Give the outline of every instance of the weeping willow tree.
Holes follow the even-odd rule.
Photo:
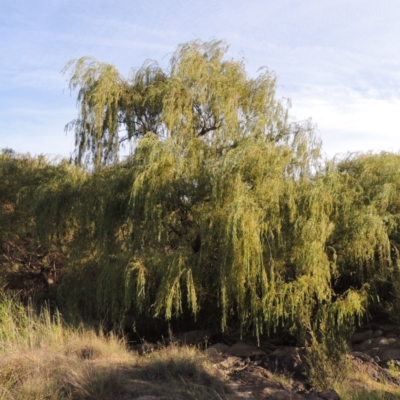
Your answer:
[[[253,330],[255,334],[270,333],[281,327],[300,333],[326,323],[351,326],[388,287],[381,282],[397,272],[398,226],[398,155],[378,155],[355,156],[319,166],[320,143],[310,122],[294,122],[289,118],[287,104],[276,99],[276,76],[265,69],[254,79],[247,75],[243,61],[226,59],[227,46],[222,42],[194,42],[180,45],[171,58],[169,68],[164,72],[156,62],[147,62],[129,79],[123,78],[115,67],[87,58],[71,61],[65,69],[71,69],[70,88],[78,90],[79,116],[70,125],[75,131],[78,164],[88,161],[95,167],[90,172],[75,167],[41,183],[31,194],[39,231],[50,241],[58,235],[70,238],[71,266],[65,280],[64,296],[80,308],[87,304],[116,320],[126,311],[163,320],[184,318],[218,320],[223,331],[235,320],[243,331]],[[133,143],[131,155],[123,162],[117,162],[123,143]],[[398,295],[393,283],[389,288],[388,304]]]

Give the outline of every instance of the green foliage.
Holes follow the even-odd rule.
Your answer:
[[[224,331],[231,322],[239,322],[242,331],[252,330],[256,335],[273,333],[281,326],[299,335],[320,330],[322,326],[352,327],[372,307],[396,308],[399,301],[399,190],[400,156],[396,154],[355,154],[321,163],[319,156],[320,144],[309,121],[301,123],[290,122],[287,107],[275,98],[276,77],[265,69],[255,80],[247,76],[243,61],[225,60],[226,44],[216,41],[206,43],[195,41],[180,46],[172,56],[167,73],[154,62],[147,62],[129,79],[122,78],[115,67],[86,58],[71,62],[65,69],[73,67],[70,83],[72,89],[78,88],[79,117],[74,123],[78,161],[92,160],[85,168],[65,162],[53,163],[45,159],[6,154],[1,155],[1,218],[6,222],[0,233],[4,237],[17,234],[19,239],[28,233],[35,244],[47,249],[46,257],[58,253],[63,277],[57,296],[58,301],[71,311],[89,318],[103,318],[118,324],[125,312],[148,321],[211,319],[218,322]],[[129,157],[123,162],[117,162],[120,148],[127,140],[135,144]],[[3,257],[8,252],[2,248],[0,268],[9,272],[15,268]]]
[[[306,348],[307,352],[305,358],[306,366],[305,370],[310,383],[317,391],[331,390],[329,389],[340,387],[350,374],[352,367],[351,361],[347,355],[349,352],[348,340],[352,332],[351,325],[336,325],[335,320],[332,315],[327,312],[320,322],[318,332],[311,329],[309,331],[311,338],[308,342]]]
[[[32,191],[40,184],[54,179],[57,173],[67,167],[66,162],[58,163],[48,161],[45,157],[41,156],[35,158],[28,155],[19,155],[10,150],[5,149],[0,154],[0,289],[4,287],[8,289],[20,291],[23,297],[35,296],[38,291],[51,292],[51,283],[58,281],[58,272],[65,256],[56,242],[50,242],[44,243],[39,240],[37,233],[37,225],[33,210]]]
[[[77,154],[77,161],[81,162],[85,157],[93,162],[96,166],[117,160],[121,143],[143,137],[150,131],[161,138],[174,138],[183,144],[193,136],[206,136],[215,151],[223,152],[248,135],[261,136],[271,141],[287,140],[289,134],[286,109],[275,98],[275,76],[266,70],[255,79],[249,79],[246,73],[243,61],[227,61],[223,59],[228,47],[221,41],[204,42],[194,41],[179,46],[171,58],[169,72],[164,72],[156,62],[146,61],[140,69],[129,79],[123,78],[114,66],[86,57],[70,61],[64,69],[64,73],[72,69],[70,77],[70,90],[79,89],[77,101],[79,106],[79,117],[67,125],[67,129],[75,129]],[[210,138],[209,132],[213,133],[212,144]]]

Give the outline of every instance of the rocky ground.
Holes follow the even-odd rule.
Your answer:
[[[301,347],[280,346],[275,347],[267,343],[258,347],[248,341],[240,341],[230,346],[224,343],[216,343],[207,347],[205,351],[208,357],[229,382],[228,387],[235,398],[262,400],[298,400],[302,399],[341,400],[339,394],[333,390],[317,392],[310,387],[303,372],[303,361],[305,349]],[[396,376],[396,372],[400,371],[400,326],[388,325],[371,325],[359,330],[352,338],[352,352],[348,356],[352,366],[353,376],[348,376],[353,388],[364,389],[371,393],[375,390],[376,398],[389,399],[400,398],[392,392],[400,388],[400,377]],[[204,331],[195,331],[186,333],[181,339],[183,343],[189,345],[198,343],[212,333]],[[136,346],[136,350],[143,353],[154,350],[155,345],[143,344]],[[144,396],[141,400],[163,399],[163,397]],[[374,389],[375,382],[377,388],[379,384],[384,384],[387,391]]]

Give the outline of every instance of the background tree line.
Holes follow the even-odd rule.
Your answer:
[[[4,150],[0,157],[0,283],[4,290],[19,290],[22,295],[49,296],[63,309],[87,319],[101,319],[116,325],[129,313],[142,326],[154,328],[172,321],[176,326],[187,327],[201,324],[226,330],[231,326],[239,326],[242,332],[252,331],[257,337],[285,330],[302,339],[309,331],[351,329],[363,316],[384,311],[396,320],[400,306],[399,253],[400,155],[391,153],[369,154],[351,154],[340,159],[322,160],[320,156],[321,145],[310,122],[296,122],[289,118],[287,105],[275,97],[276,77],[266,69],[254,80],[247,75],[243,61],[226,60],[227,45],[220,41],[204,42],[197,41],[178,46],[165,72],[156,62],[147,62],[129,78],[122,77],[115,67],[86,57],[68,63],[71,89],[78,89],[78,118],[66,127],[75,131],[76,149],[74,160],[53,162],[43,157],[31,157]],[[131,155],[120,161],[121,147],[131,145]]]

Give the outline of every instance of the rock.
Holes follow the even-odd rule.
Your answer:
[[[207,348],[205,351],[206,355],[214,359],[216,357],[221,356],[220,352],[219,354],[218,351],[214,348]]]
[[[380,329],[377,330],[373,332],[373,336],[374,338],[383,336],[383,331]]]
[[[372,339],[368,339],[363,341],[359,344],[355,345],[353,345],[353,350],[355,351],[362,352],[369,348],[370,348],[373,346],[372,343]]]
[[[245,370],[251,375],[251,379],[255,378],[254,379],[254,381],[266,380],[270,381],[274,379],[274,374],[264,368],[261,367],[254,362],[253,363],[249,363],[249,367]],[[280,383],[278,384],[281,386],[276,387],[275,390],[279,389],[281,390],[290,388],[285,387]]]
[[[379,358],[379,356],[378,355],[380,350],[379,347],[375,347],[377,348],[373,348],[367,349],[365,350],[365,354],[367,354],[371,357],[375,359],[375,358]]]
[[[304,378],[302,371],[302,364],[303,364],[301,355],[304,351],[304,349],[293,347],[284,346],[279,348],[272,353],[264,357],[261,361],[261,365],[266,368],[274,372],[287,373],[292,374],[296,378]]]
[[[362,361],[363,363],[372,362],[375,360],[372,357],[365,353],[361,352],[360,352],[355,351],[351,353],[351,355],[354,359],[358,359]]]
[[[270,387],[270,384],[268,384],[268,387],[265,387],[260,394],[261,398],[264,399],[273,394],[277,392],[277,391],[281,391],[285,389],[285,388],[281,386],[277,388],[278,387]]]
[[[384,333],[386,337],[389,333],[397,335],[400,335],[400,326],[392,324],[381,324],[375,328],[380,329],[384,332]]]
[[[371,379],[377,382],[387,381],[388,382],[392,382],[396,384],[400,384],[400,379],[393,377],[385,368],[381,368],[387,366],[387,362],[381,362],[377,363],[376,360],[368,356],[367,354],[358,352],[352,352],[351,354],[352,362],[354,370],[367,374]]]
[[[386,338],[396,338],[397,340],[398,336],[396,333],[392,332],[388,332],[388,335],[387,333]]]
[[[373,335],[373,331],[371,330],[367,330],[367,331],[356,333],[352,336],[351,341],[353,344],[363,342],[366,340],[370,339]]]
[[[323,400],[341,400],[341,399],[337,392],[333,390],[328,390],[326,391],[325,391],[317,393],[319,398]]]
[[[400,342],[398,341],[397,336],[395,337],[384,337],[375,339],[375,342],[378,347],[387,346],[395,346],[400,347]]]
[[[228,356],[234,356],[248,358],[258,356],[264,356],[266,353],[262,350],[255,346],[247,343],[242,342],[238,342],[232,346],[227,350],[225,351],[225,355]]]
[[[392,348],[388,349],[383,350],[379,355],[380,361],[380,362],[385,363],[386,361],[393,360],[400,360],[400,349]]]
[[[388,347],[400,348],[400,340],[396,337],[397,338],[381,337],[377,337],[379,338],[368,339],[357,345],[354,345],[353,348],[356,351],[363,351],[361,352],[369,351],[375,348],[380,348],[385,346]]]
[[[231,356],[233,357],[228,357],[221,362],[216,364],[224,369],[236,369],[236,370],[245,368],[247,364],[246,363],[241,357]]]
[[[210,349],[215,349],[217,353],[224,354],[229,348],[229,346],[223,343],[217,343],[213,345],[212,345],[207,348],[207,352],[211,350],[212,351],[214,351]]]
[[[341,400],[341,399],[337,392],[333,390],[329,390],[325,391],[316,393],[314,392],[306,394],[305,394],[303,398],[309,400]]]
[[[321,400],[321,399],[318,395],[318,393],[314,392],[310,392],[312,393],[306,393],[303,398],[303,399],[310,400]]]
[[[286,391],[279,391],[267,396],[268,397],[264,397],[264,400],[302,400],[305,398],[304,397],[298,394],[288,391],[284,390]]]

